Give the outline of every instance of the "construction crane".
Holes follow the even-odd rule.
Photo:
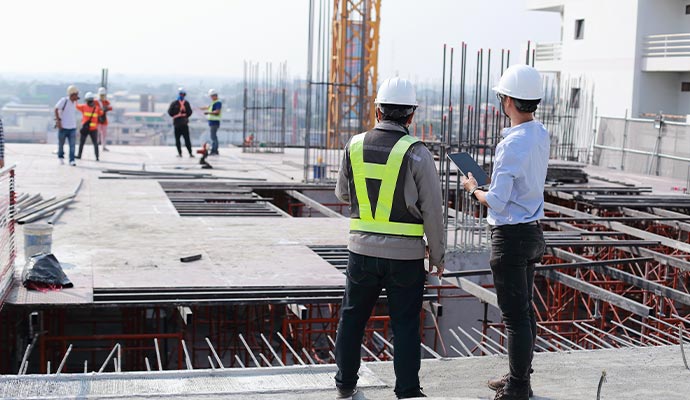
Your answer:
[[[341,149],[350,137],[365,130],[375,122],[375,108],[373,104],[376,94],[377,84],[380,14],[381,0],[333,0],[331,51],[329,74],[327,126],[327,149]]]

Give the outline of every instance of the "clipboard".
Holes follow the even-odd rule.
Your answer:
[[[467,152],[461,152],[457,153],[448,154],[448,157],[463,175],[467,176],[467,174],[471,172],[473,176],[476,180],[479,186],[483,186],[487,184],[489,180],[488,176],[485,172],[475,161]]]

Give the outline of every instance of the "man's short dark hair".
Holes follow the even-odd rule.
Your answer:
[[[529,100],[517,99],[513,98],[516,107],[518,111],[525,113],[532,113],[536,111],[541,100],[540,99],[534,100]]]
[[[382,118],[380,119],[399,123],[397,124],[405,125],[410,115],[415,111],[416,107],[408,105],[384,104],[379,104],[378,108],[381,112]]]

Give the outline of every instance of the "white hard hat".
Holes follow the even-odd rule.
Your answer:
[[[102,95],[106,95],[107,93],[106,88],[104,87],[100,87],[98,90],[98,94],[99,96]]]
[[[181,94],[186,94],[186,89],[185,91],[184,87],[179,87],[178,89],[178,93]]]
[[[67,94],[68,96],[73,94],[77,94],[79,93],[79,89],[74,85],[69,85],[67,89]]]
[[[214,89],[210,89],[208,92],[208,96],[218,95],[217,91]]]
[[[497,86],[492,89],[500,94],[517,99],[524,100],[538,100],[543,97],[542,88],[542,82],[540,73],[534,68],[527,65],[514,65],[505,70]]]
[[[85,95],[85,99],[88,100],[93,100],[95,99],[95,95],[91,92],[87,92]]]
[[[374,103],[377,104],[405,105],[412,106],[417,106],[416,93],[413,84],[409,81],[402,78],[395,77],[384,80],[380,86]]]

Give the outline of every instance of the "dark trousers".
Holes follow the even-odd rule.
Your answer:
[[[185,143],[187,149],[189,154],[192,155],[191,141],[190,137],[189,128],[186,123],[182,124],[175,124],[174,127],[175,140],[176,146],[178,152],[178,156],[182,154],[180,137],[184,137]]]
[[[535,315],[532,303],[532,298],[534,278],[534,264],[541,261],[545,248],[543,232],[539,224],[523,224],[496,226],[491,229],[491,246],[490,265],[492,270],[498,302],[506,328],[508,338],[507,344],[510,372],[507,391],[512,387],[523,386],[529,384],[530,371],[537,331]]]
[[[78,154],[77,159],[82,157],[83,148],[86,141],[87,137],[90,137],[94,147],[95,154],[96,160],[99,160],[98,132],[97,130],[96,130],[92,130],[87,134],[83,134],[85,133],[80,132],[80,138]]]
[[[402,395],[419,389],[420,349],[420,316],[425,279],[424,260],[395,260],[365,256],[350,252],[347,270],[346,289],[342,304],[340,319],[337,332],[335,354],[338,371],[335,377],[337,387],[351,388],[356,385],[358,378],[357,373],[360,366],[361,346],[366,324],[383,288],[386,290],[394,337],[394,369],[396,377],[395,394]]]

